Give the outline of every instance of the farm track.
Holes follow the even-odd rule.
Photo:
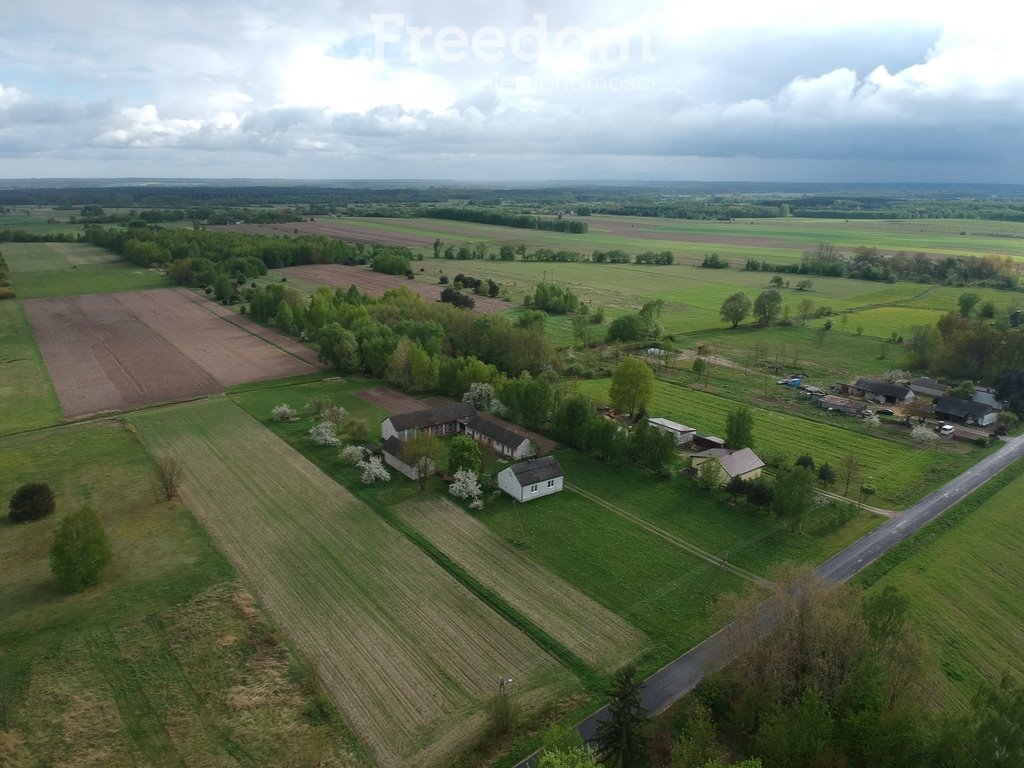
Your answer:
[[[745,569],[730,563],[725,559],[708,552],[680,538],[636,515],[625,510],[595,494],[591,493],[576,485],[566,483],[565,487],[594,503],[599,505],[628,521],[659,537],[673,545],[707,562],[763,587],[772,587],[772,582]]]
[[[187,470],[181,496],[313,668],[329,694],[381,767],[445,765],[451,754],[473,739],[483,725],[482,702],[494,692],[495,681],[509,670],[532,669],[531,674],[516,680],[525,705],[534,705],[575,685],[570,675],[526,637],[444,571],[394,528],[230,401],[220,397],[202,403],[156,409],[133,416],[145,444],[156,453],[172,454]]]

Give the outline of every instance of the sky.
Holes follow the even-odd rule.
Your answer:
[[[471,181],[644,180],[1024,183],[1024,56],[1019,45],[1019,11],[1007,3],[933,0],[732,2],[562,0],[555,2],[200,0],[94,0],[84,5],[62,0],[34,0],[5,15],[0,30],[0,178],[120,177],[335,179],[446,179]]]

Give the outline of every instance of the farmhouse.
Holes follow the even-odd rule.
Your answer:
[[[827,410],[853,415],[858,414],[863,408],[862,404],[851,400],[833,395],[828,395],[822,397],[817,400],[817,404],[822,408]]]
[[[523,502],[560,492],[563,488],[565,474],[554,456],[547,456],[507,467],[499,472],[497,476],[499,488],[518,501]]]
[[[692,465],[695,469],[707,461],[716,461],[722,471],[720,484],[724,486],[731,480],[738,477],[744,480],[753,480],[760,476],[765,465],[763,461],[749,448],[734,450],[714,448],[692,455]]]
[[[994,388],[979,386],[975,388],[972,399],[975,403],[979,403],[991,406],[995,411],[1001,411],[1004,406],[1002,402],[997,399],[996,392]]]
[[[854,393],[866,399],[881,403],[890,403],[898,405],[906,405],[913,401],[914,393],[910,387],[861,377],[851,388]]]
[[[995,423],[997,416],[996,410],[990,405],[947,396],[941,398],[935,405],[935,414],[944,419],[961,422],[970,425],[987,426]]]
[[[928,377],[919,377],[910,380],[909,385],[912,391],[917,395],[924,397],[941,397],[947,394],[948,386]]]
[[[664,418],[649,418],[648,422],[650,426],[673,435],[677,446],[689,444],[693,442],[696,431],[695,429]]]
[[[464,433],[474,438],[479,442],[491,448],[504,457],[515,459],[525,458],[536,453],[529,439],[497,419],[487,414],[476,413],[463,421]]]
[[[464,431],[461,421],[475,415],[477,410],[471,403],[459,402],[434,408],[414,411],[394,415],[383,420],[381,424],[381,437],[384,441],[391,437],[396,437],[401,440],[405,440],[422,431],[428,431],[435,436],[441,436],[458,434]]]
[[[417,468],[405,462],[402,456],[404,443],[396,437],[392,436],[384,441],[381,451],[384,462],[408,478],[414,480],[419,480],[419,475]],[[427,475],[432,475],[436,470],[436,463],[431,459],[427,458]]]

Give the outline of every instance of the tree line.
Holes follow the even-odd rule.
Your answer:
[[[522,212],[455,207],[431,207],[417,209],[413,214],[420,218],[433,218],[481,223],[519,228],[553,231],[577,234],[586,233],[589,227],[587,223],[579,220],[560,217],[550,218]]]

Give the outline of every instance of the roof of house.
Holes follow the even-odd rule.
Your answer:
[[[934,379],[927,377],[918,377],[916,378],[910,379],[909,383],[912,388],[916,386],[922,388],[933,389],[945,392],[948,388],[948,385],[943,384]]]
[[[823,407],[844,408],[856,408],[858,409],[864,404],[860,403],[855,403],[849,399],[833,395],[826,395],[819,400],[819,405]]]
[[[546,456],[510,466],[510,468],[521,486],[531,485],[539,482],[553,479],[564,476],[564,472],[554,456]]]
[[[433,408],[414,411],[394,415],[390,417],[391,424],[396,430],[401,431],[412,429],[423,429],[460,420],[476,415],[476,410],[472,403],[466,402],[457,402]]]
[[[909,387],[892,383],[863,378],[859,378],[854,386],[855,388],[887,397],[892,397],[900,399],[906,398],[911,391]]]
[[[522,444],[527,438],[515,430],[500,423],[492,417],[486,414],[477,413],[464,420],[467,427],[490,438],[494,442],[511,448],[515,448]]]
[[[935,412],[949,415],[957,417],[963,417],[970,416],[976,418],[981,418],[991,413],[995,410],[989,405],[947,396],[939,399],[935,406]]]
[[[717,459],[727,455],[731,452],[729,449],[721,448],[712,448],[692,454],[692,458],[715,458]]]
[[[974,402],[989,405],[995,410],[1001,410],[1002,405],[996,397],[994,391],[986,388],[977,387],[971,400]]]
[[[726,456],[719,459],[719,463],[723,471],[731,477],[736,477],[766,466],[765,463],[749,448],[744,448],[730,453]]]
[[[685,432],[696,433],[695,429],[668,419],[660,418],[649,418],[648,422],[654,426],[678,432]]]

